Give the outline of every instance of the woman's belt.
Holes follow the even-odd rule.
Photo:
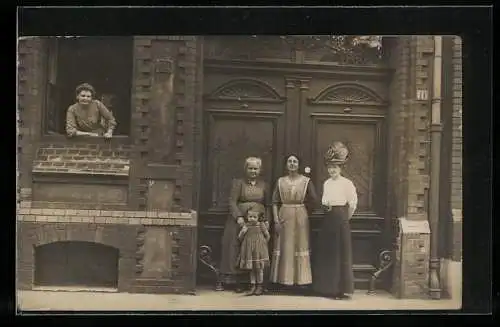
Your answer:
[[[343,205],[326,205],[324,204],[322,205],[324,209],[328,212],[332,210],[334,208],[343,208],[347,207],[347,203]]]
[[[306,205],[302,204],[282,204],[282,207],[293,207],[297,208],[299,207],[303,207]]]

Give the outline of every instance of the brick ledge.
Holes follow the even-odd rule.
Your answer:
[[[129,176],[129,172],[128,167],[126,171],[105,170],[85,169],[87,168],[81,169],[55,168],[33,168],[31,173],[46,174],[44,173],[59,174],[64,174],[87,175],[95,175],[102,176],[100,175],[113,176]]]
[[[60,223],[83,223],[114,224],[137,225],[172,225],[193,226],[197,226],[197,214],[194,210],[189,213],[185,212],[145,211],[127,211],[105,210],[89,210],[67,209],[56,209],[24,208],[20,207],[17,212],[17,221],[27,222]]]

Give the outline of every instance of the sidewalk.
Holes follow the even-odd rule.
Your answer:
[[[139,294],[98,292],[18,291],[18,303],[21,310],[68,310],[72,311],[89,310],[124,310],[128,311],[135,310],[160,310],[164,311],[177,310],[437,310],[460,309],[461,304],[456,300],[400,300],[387,293],[381,293],[374,295],[368,295],[363,291],[356,291],[352,299],[347,301],[340,301],[318,297],[311,297],[280,295],[266,295],[258,297],[252,296],[248,297],[230,292],[216,292],[212,290],[201,290],[195,295],[173,295]]]

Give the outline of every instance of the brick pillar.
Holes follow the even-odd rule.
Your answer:
[[[451,176],[451,204],[453,225],[452,242],[452,259],[455,261],[461,261],[462,257],[462,141],[462,51],[462,39],[456,35],[453,39],[453,55],[452,59],[453,67],[453,78],[452,85],[453,89],[452,104],[452,153]]]
[[[197,197],[193,194],[198,185],[194,185],[195,181],[195,161],[194,152],[196,148],[195,142],[197,138],[195,131],[198,116],[196,111],[201,111],[201,77],[199,73],[201,62],[201,50],[202,52],[201,41],[196,37],[186,37],[184,39],[184,47],[185,51],[182,57],[182,60],[185,71],[185,86],[183,96],[183,115],[182,119],[178,121],[177,129],[180,139],[182,139],[183,147],[179,149],[178,158],[182,173],[180,177],[182,187],[180,191],[181,199],[180,204],[182,207],[191,209],[196,207],[197,203],[193,203],[193,199]]]
[[[199,36],[197,38],[196,67],[195,92],[195,99],[193,110],[192,143],[193,141],[192,158],[192,182],[193,186],[192,191],[192,198],[193,208],[198,208],[200,196],[200,192],[202,191],[200,177],[201,179],[201,166],[202,158],[200,158],[203,152],[203,142],[202,138],[203,132],[203,86],[203,80],[204,74],[203,67],[205,39]]]
[[[36,145],[42,133],[41,128],[41,123],[45,97],[44,87],[45,83],[44,79],[45,55],[43,50],[44,42],[42,38],[34,37],[20,39],[18,46],[18,106],[17,110],[18,132],[18,143],[17,147],[19,171],[18,172],[18,189],[20,197],[26,200],[30,200],[31,196],[31,172],[32,164],[36,149]]]
[[[388,161],[389,164],[388,171],[393,173],[388,174],[388,190],[389,194],[388,213],[392,218],[403,217],[405,214],[407,205],[405,197],[399,195],[406,193],[407,186],[407,182],[404,177],[406,174],[406,165],[402,164],[406,162],[405,136],[405,123],[408,110],[408,101],[407,103],[410,60],[409,37],[397,37],[389,40],[385,39],[384,44],[385,51],[388,56],[388,60],[390,67],[394,69],[389,91],[390,93],[391,105],[388,116]]]
[[[408,194],[404,194],[408,197],[407,218],[410,220],[424,220],[428,219],[428,197],[429,179],[430,135],[429,135],[431,103],[430,99],[432,92],[432,66],[433,40],[432,36],[412,36],[411,49],[411,79],[409,82],[409,107],[406,134],[407,132],[407,161],[408,169],[407,173],[408,187]]]
[[[132,136],[134,143],[133,149],[131,156],[133,163],[130,169],[130,197],[129,201],[131,209],[142,210],[146,209],[147,197],[147,181],[140,176],[150,155],[149,147],[150,117],[149,103],[151,98],[153,77],[151,61],[152,55],[151,44],[152,46],[152,37],[140,37],[134,37],[134,66],[132,89],[133,108],[132,119]]]
[[[391,100],[391,105],[389,117],[389,148],[390,164],[388,168],[391,173],[388,180],[390,187],[390,213],[393,219],[405,217],[408,221],[427,222],[429,202],[428,193],[430,178],[430,131],[432,84],[432,76],[434,44],[432,36],[408,36],[393,39],[390,51],[389,63],[394,70],[394,75],[390,86]],[[400,254],[404,256],[412,256],[399,258],[401,262],[411,261],[415,259],[411,253]],[[401,237],[401,229],[395,224],[395,235]],[[426,261],[425,275],[428,276],[429,266]],[[408,282],[413,277],[407,275]],[[394,284],[399,283],[396,278]]]
[[[193,200],[198,197],[193,194],[196,186],[194,172],[195,161],[194,156],[196,137],[195,129],[199,129],[196,111],[201,109],[201,94],[199,69],[201,65],[201,43],[196,36],[151,36],[149,37],[135,37],[134,48],[135,53],[134,92],[136,107],[133,122],[135,151],[134,164],[131,170],[131,206],[140,210],[144,210],[148,202],[152,185],[156,182],[167,183],[172,190],[172,199],[167,200],[177,209],[192,209],[194,205]]]
[[[389,63],[395,71],[393,77],[390,88],[391,98],[391,105],[389,117],[389,148],[390,164],[389,171],[394,172],[389,178],[390,191],[390,212],[391,216],[406,217],[411,220],[426,220],[428,215],[428,202],[430,145],[430,120],[432,85],[432,68],[433,40],[431,36],[410,36],[408,37],[399,37],[393,41]]]

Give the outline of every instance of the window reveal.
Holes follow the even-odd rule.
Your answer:
[[[129,37],[83,37],[79,38],[50,38],[47,43],[47,79],[45,120],[44,129],[46,134],[65,134],[65,121],[67,108],[76,102],[75,87],[81,83],[86,82],[94,86],[96,90],[95,98],[104,103],[113,113],[118,124],[113,135],[128,135],[130,130],[131,108],[131,97],[133,62],[133,39]]]

